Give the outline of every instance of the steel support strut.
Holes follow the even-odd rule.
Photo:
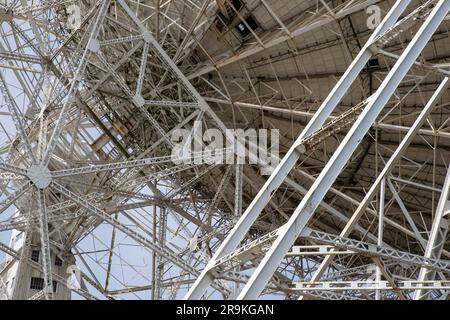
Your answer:
[[[45,298],[49,300],[52,299],[53,290],[52,269],[51,256],[49,236],[47,216],[45,202],[45,195],[44,190],[39,189],[36,191],[38,195],[39,221],[40,238],[42,255],[42,260],[44,279],[44,292]]]
[[[283,182],[296,163],[300,156],[297,149],[301,144],[304,138],[311,134],[322,126],[350,87],[353,82],[366,65],[373,53],[370,50],[370,46],[376,37],[387,31],[390,27],[394,25],[402,13],[410,3],[410,0],[404,0],[397,2],[371,37],[330,94],[324,102],[277,167],[239,220],[235,226],[216,252],[187,294],[185,299],[200,299],[208,287],[213,282],[214,277],[210,271],[221,257],[229,254],[237,247],[268,202],[273,194]]]
[[[309,191],[296,209],[288,222],[283,226],[279,235],[255,271],[237,299],[256,299],[261,293],[284,257],[312,216],[320,203],[349,159],[395,91],[397,87],[413,65],[418,57],[441,23],[445,18],[450,8],[450,1],[440,0],[422,26],[376,92],[369,101],[367,106],[352,127]]]

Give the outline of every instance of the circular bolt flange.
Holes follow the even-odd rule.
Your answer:
[[[32,165],[27,171],[27,175],[28,177],[33,183],[36,187],[40,189],[44,189],[48,187],[50,184],[52,180],[51,174],[48,168],[40,165]]]

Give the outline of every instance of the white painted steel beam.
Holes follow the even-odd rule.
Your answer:
[[[423,125],[428,117],[434,109],[448,88],[450,82],[450,78],[445,78],[419,115],[416,120],[391,157],[368,191],[349,221],[341,232],[340,236],[345,237],[349,235],[354,228],[357,222],[368,207],[370,203],[380,187],[382,180],[386,178],[392,171]],[[324,259],[313,277],[311,281],[312,282],[319,280],[321,276],[332,261],[332,257],[330,256]]]
[[[293,244],[301,231],[305,226],[337,177],[358,145],[370,128],[402,80],[406,75],[424,48],[444,19],[450,9],[450,2],[441,0],[437,4],[408,46],[405,51],[389,73],[362,113],[329,161],[309,191],[294,212],[288,223],[282,227],[282,231],[255,271],[237,299],[256,299],[272,276],[285,254]]]
[[[324,102],[275,170],[239,220],[233,229],[215,253],[211,260],[205,268],[186,296],[185,299],[199,299],[203,294],[211,282],[212,276],[209,270],[215,265],[215,261],[226,255],[231,253],[240,243],[251,226],[257,218],[273,194],[282,183],[296,163],[300,156],[297,149],[301,144],[304,138],[320,128],[346,93],[348,89],[361,71],[366,65],[372,55],[370,50],[370,46],[376,37],[385,32],[396,23],[401,14],[406,8],[411,1],[399,1],[394,6],[368,41],[364,48],[349,67],[344,75]]]

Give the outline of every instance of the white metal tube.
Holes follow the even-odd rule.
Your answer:
[[[197,280],[186,295],[185,299],[200,299],[203,294],[213,279],[209,272],[219,258],[230,253],[238,246],[273,194],[279,187],[296,163],[299,157],[299,154],[296,149],[300,145],[303,138],[320,128],[335,108],[347,91],[350,86],[367,63],[372,55],[369,49],[370,45],[375,38],[384,32],[395,23],[409,4],[411,0],[396,1],[396,3],[384,20],[371,37],[364,48],[360,53],[319,109],[308,125],[274,171],[268,180],[251,203],[238,222],[216,252]]]
[[[241,293],[238,299],[254,299],[258,297],[271,277],[286,253],[295,241],[297,237],[312,216],[315,210],[345,165],[392,95],[415,61],[446,16],[450,8],[450,2],[446,0],[440,0],[433,10],[390,72],[338,148],[298,207],[287,224],[283,227],[281,233],[267,253]]]

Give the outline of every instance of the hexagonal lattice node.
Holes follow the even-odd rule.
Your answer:
[[[28,177],[33,183],[36,187],[40,189],[44,189],[48,187],[51,183],[52,179],[50,171],[47,167],[40,165],[32,165],[27,171],[27,175]]]

